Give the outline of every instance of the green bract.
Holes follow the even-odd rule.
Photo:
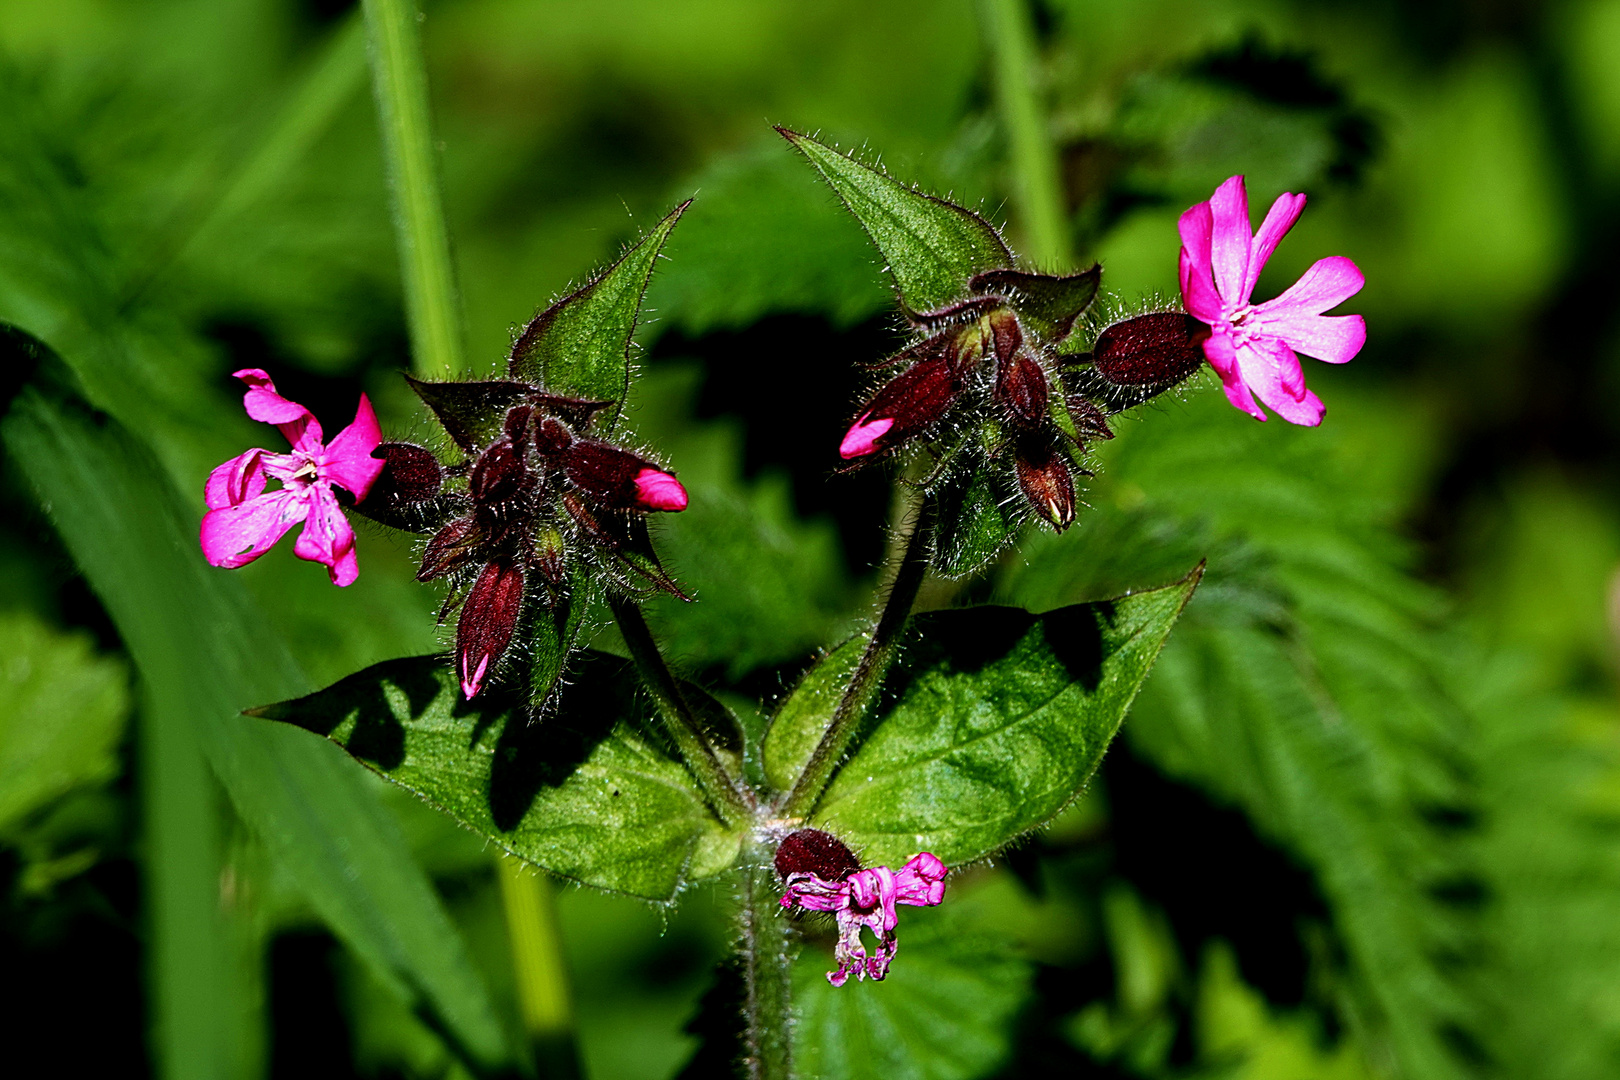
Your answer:
[[[655,900],[671,900],[688,881],[725,870],[737,855],[740,837],[726,831],[707,806],[701,790],[666,741],[627,660],[588,651],[576,663],[554,718],[529,726],[523,696],[488,693],[464,702],[453,670],[439,656],[409,658],[377,664],[313,695],[253,710],[254,715],[283,721],[328,737],[376,771],[412,791],[503,848],[561,876],[604,889]],[[691,686],[682,688],[689,700],[707,697]]]

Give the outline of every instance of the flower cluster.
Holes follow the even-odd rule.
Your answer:
[[[917,854],[898,871],[884,865],[863,870],[851,850],[835,836],[820,830],[801,829],[785,837],[775,853],[775,866],[786,887],[781,906],[834,913],[840,935],[834,952],[838,967],[826,977],[833,986],[842,987],[852,973],[860,979],[884,980],[897,950],[897,904],[932,906],[942,903],[947,869],[939,859],[928,853]],[[869,956],[861,938],[862,927],[870,931],[878,945]]]
[[[627,591],[639,582],[680,595],[655,558],[643,519],[647,511],[679,511],[687,507],[687,492],[674,475],[647,459],[589,433],[595,414],[609,404],[553,395],[536,386],[515,382],[412,383],[466,455],[467,461],[447,466],[421,445],[389,442],[378,448],[388,467],[367,513],[388,524],[432,534],[424,550],[418,580],[450,579],[454,584],[441,619],[459,608],[455,655],[462,691],[469,700],[478,694],[507,651],[525,608],[537,601],[549,608],[569,597],[575,564],[586,557],[609,571]],[[481,431],[485,416],[500,421],[493,433]]]
[[[243,404],[252,419],[277,425],[291,446],[290,454],[253,448],[213,469],[205,485],[205,502],[209,509],[201,523],[200,544],[207,560],[216,567],[239,568],[259,558],[296,524],[304,524],[294,548],[297,557],[325,565],[334,584],[347,587],[359,575],[353,534],[333,487],[344,489],[358,502],[365,499],[385,466],[371,455],[382,439],[377,420],[367,397],[362,393],[354,421],[327,444],[320,423],[306,408],[279,395],[265,370],[242,368],[233,375],[248,387]],[[281,482],[281,488],[266,492],[270,478]]]

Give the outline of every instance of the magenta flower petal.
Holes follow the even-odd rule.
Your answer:
[[[877,448],[877,440],[895,424],[893,418],[881,418],[873,421],[862,416],[846,434],[840,444],[839,451],[842,458],[847,459],[863,456],[873,453]]]
[[[1248,302],[1248,295],[1245,289],[1253,240],[1252,228],[1249,217],[1244,177],[1233,176],[1218,188],[1209,203],[1213,220],[1211,251],[1211,263],[1216,287],[1223,300],[1234,307]]]
[[[640,503],[648,509],[668,511],[682,511],[688,506],[688,494],[685,488],[673,475],[651,467],[641,469],[633,478]]]
[[[929,853],[923,852],[912,858],[895,876],[896,902],[916,906],[933,906],[942,902],[947,869],[941,860]]]
[[[1365,319],[1360,315],[1328,316],[1301,313],[1269,316],[1251,321],[1250,325],[1258,328],[1296,351],[1328,363],[1341,364],[1353,359],[1364,345],[1366,337]]]
[[[1213,287],[1211,253],[1214,223],[1210,205],[1208,201],[1195,204],[1182,214],[1178,221],[1178,230],[1182,243],[1183,252],[1188,258],[1192,275],[1207,279]]]
[[[294,450],[310,452],[319,448],[322,442],[323,432],[320,424],[306,408],[279,395],[267,373],[261,369],[240,369],[232,375],[249,386],[244,398],[245,409],[251,418],[278,426]]]
[[[1248,300],[1266,263],[1281,240],[1292,227],[1302,212],[1307,200],[1304,194],[1283,193],[1275,201],[1254,238],[1242,293],[1244,303]]]
[[[294,551],[298,558],[320,563],[328,567],[331,581],[338,586],[351,585],[358,575],[357,561],[354,551],[355,536],[352,527],[328,487],[317,485],[309,488],[308,511],[304,526],[295,544]]]
[[[358,502],[364,500],[373,484],[386,466],[385,460],[372,457],[372,452],[383,442],[380,427],[367,395],[361,393],[354,421],[346,427],[326,446],[322,470],[324,477],[350,491]]]
[[[1181,290],[1187,312],[1203,322],[1213,325],[1223,319],[1223,304],[1213,285],[1207,263],[1200,267],[1185,247],[1181,250],[1179,272]]]
[[[1255,307],[1257,316],[1285,312],[1322,314],[1359,292],[1364,285],[1365,277],[1352,260],[1341,256],[1333,256],[1319,260],[1290,288],[1275,298]]]
[[[1221,379],[1224,393],[1233,406],[1252,415],[1258,420],[1265,421],[1268,417],[1256,402],[1238,367],[1233,342],[1230,334],[1216,333],[1204,344],[1205,356]]]
[[[1277,341],[1269,341],[1262,348],[1258,344],[1238,348],[1237,361],[1244,381],[1261,401],[1285,420],[1303,426],[1319,425],[1326,410],[1317,397],[1305,387],[1298,359],[1289,347]]]
[[[205,504],[212,510],[239,505],[261,494],[267,485],[267,476],[262,459],[265,452],[259,449],[253,449],[216,467],[211,473],[205,485]]]
[[[247,565],[265,553],[294,525],[305,519],[308,508],[301,492],[286,488],[262,494],[239,505],[210,510],[203,518],[200,529],[200,542],[207,561],[216,567],[237,568]]]

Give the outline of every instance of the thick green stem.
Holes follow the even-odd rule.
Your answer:
[[[513,856],[497,855],[496,865],[508,933],[522,1024],[530,1045],[538,1076],[575,1080],[582,1075],[575,1034],[568,978],[556,918],[552,884]]]
[[[1037,94],[1034,35],[1026,0],[981,0],[988,43],[992,55],[996,100],[1009,143],[1016,188],[1015,201],[1023,227],[1028,255],[1044,269],[1065,270],[1072,266],[1073,254],[1061,186],[1058,159]]]
[[[893,660],[902,633],[927,570],[937,511],[933,499],[923,496],[880,615],[860,661],[820,741],[795,784],[780,806],[784,817],[801,817],[810,813],[844,755]]]
[[[781,915],[780,892],[773,865],[774,845],[752,843],[744,850],[744,893],[739,926],[746,991],[743,1065],[748,1080],[789,1080],[793,1076],[792,1055],[793,1016],[791,974],[794,939],[789,921]]]
[[[615,597],[610,599],[610,606],[633,659],[683,759],[704,790],[723,822],[731,827],[741,827],[752,822],[754,802],[748,789],[720,757],[709,737],[680,690],[678,683],[659,650],[638,605],[631,601]]]
[[[463,346],[460,317],[431,130],[426,79],[415,0],[364,0],[371,68],[392,197],[415,373],[427,378],[461,372]]]

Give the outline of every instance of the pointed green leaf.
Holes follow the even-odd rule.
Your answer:
[[[524,383],[507,381],[439,382],[419,380],[407,375],[406,380],[424,403],[428,405],[446,431],[461,449],[470,454],[488,446],[503,430],[507,412],[518,402],[534,393],[534,387]]]
[[[768,782],[778,791],[790,791],[829,726],[836,707],[856,669],[867,644],[867,635],[856,635],[831,650],[813,665],[779,707],[767,733],[763,748],[764,769]]]
[[[890,671],[860,747],[843,766],[817,805],[813,818],[848,841],[868,864],[898,864],[923,849],[956,866],[991,854],[1053,817],[1080,791],[1100,761],[1202,572],[1201,567],[1177,584],[1113,600],[1075,605],[1036,615],[1014,608],[988,607],[928,613],[915,617],[899,662]],[[766,743],[767,767],[781,773],[792,766],[792,750],[808,738],[799,728],[824,727],[827,695],[819,678],[810,678],[786,701]],[[837,666],[837,651],[823,666]]]
[[[431,885],[413,860],[395,821],[360,775],[330,747],[290,729],[244,722],[236,713],[244,704],[296,690],[302,677],[232,574],[206,566],[196,542],[197,514],[186,508],[148,448],[115,421],[89,408],[78,395],[64,366],[42,345],[13,330],[5,335],[0,360],[17,368],[38,356],[42,375],[19,396],[0,428],[7,450],[26,472],[78,566],[106,606],[141,674],[149,704],[167,723],[189,724],[240,815],[266,843],[320,916],[404,999],[454,1047],[475,1061],[493,1065],[510,1053],[487,991]]]
[[[711,814],[695,781],[670,753],[629,661],[587,649],[576,662],[554,715],[530,724],[525,696],[490,689],[471,702],[463,701],[451,665],[442,657],[418,657],[380,663],[307,697],[253,710],[254,715],[280,720],[328,737],[374,770],[414,792],[502,848],[566,878],[652,900],[671,900],[689,880],[715,874],[733,862],[740,841]]]
[[[613,402],[600,421],[602,432],[611,432],[629,388],[630,351],[643,297],[657,256],[690,200],[676,207],[616,262],[579,289],[556,302],[528,323],[513,346],[508,364],[511,378],[542,385],[551,393]]]
[[[967,295],[969,278],[984,271],[1012,266],[1013,258],[996,229],[977,214],[942,199],[922,193],[807,136],[779,127],[778,131],[815,166],[862,225],[883,256],[904,306],[919,312],[937,308]]]

